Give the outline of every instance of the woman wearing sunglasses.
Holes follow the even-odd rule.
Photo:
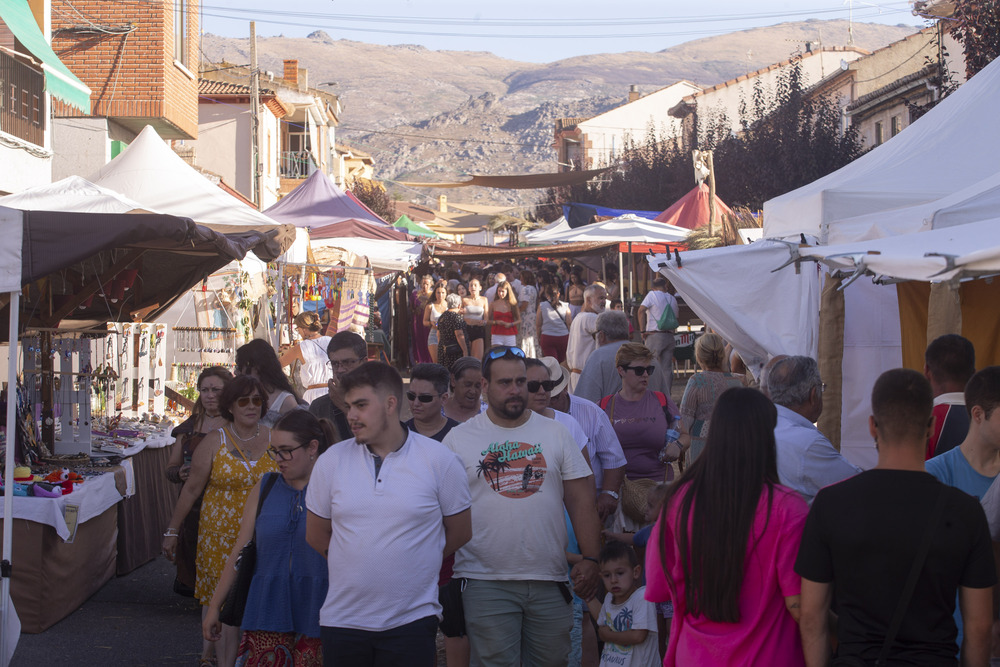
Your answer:
[[[267,473],[250,491],[242,512],[238,534],[209,605],[202,626],[205,639],[215,641],[220,639],[223,627],[219,620],[219,610],[236,578],[235,564],[240,551],[256,534],[257,558],[244,613],[237,662],[241,667],[264,665],[290,664],[299,667],[318,667],[323,664],[318,614],[327,594],[328,570],[326,560],[306,542],[305,492],[316,460],[336,438],[333,424],[306,411],[296,410],[282,416],[272,431],[267,454],[278,466],[281,474]]]
[[[265,473],[277,471],[277,465],[265,452],[271,443],[271,430],[260,422],[267,409],[265,398],[268,394],[261,382],[251,375],[240,375],[226,384],[219,401],[221,415],[228,421],[222,428],[206,436],[193,455],[189,476],[182,490],[164,537],[163,553],[169,560],[174,561],[179,527],[197,497],[204,493],[200,516],[196,565],[195,595],[205,608],[209,605],[226,561],[235,544],[245,503],[250,492]],[[239,627],[223,626],[216,649],[218,664],[222,667],[233,667],[239,642]]]
[[[617,393],[602,398],[600,405],[609,416],[626,458],[625,474],[626,479],[615,527],[627,531],[636,530],[645,524],[645,499],[649,488],[673,478],[673,469],[659,459],[665,444],[665,434],[680,413],[667,395],[648,390],[650,374],[658,370],[653,364],[653,354],[645,345],[627,342],[618,349],[615,360],[618,373],[622,380],[622,387]]]

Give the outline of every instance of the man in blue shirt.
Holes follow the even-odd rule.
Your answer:
[[[847,461],[819,431],[814,424],[821,414],[823,386],[816,360],[805,356],[791,356],[776,362],[767,375],[767,390],[777,409],[778,416],[775,431],[778,475],[781,484],[797,490],[805,501],[811,504],[819,489],[851,477],[862,470]]]
[[[1000,412],[997,408],[1000,404],[1000,366],[990,366],[973,375],[967,384],[964,393],[965,407],[969,416],[969,430],[962,444],[926,461],[926,470],[941,482],[959,489],[981,501],[1000,472]],[[956,605],[955,619],[958,630],[958,643],[961,647],[963,627],[960,611]]]

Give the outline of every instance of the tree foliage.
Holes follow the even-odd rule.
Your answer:
[[[1000,55],[1000,0],[956,0],[951,23],[951,34],[962,44],[966,63],[966,74],[969,79]]]
[[[395,203],[382,184],[375,181],[358,178],[350,189],[351,193],[381,218],[391,224],[397,219]]]
[[[841,129],[840,108],[832,99],[808,95],[800,65],[794,65],[781,74],[771,89],[757,82],[750,97],[740,106],[739,132],[733,134],[729,120],[722,113],[703,113],[698,133],[698,148],[714,150],[717,195],[730,205],[761,209],[764,201],[804,185],[841,167],[860,156],[863,151],[856,128]],[[618,208],[645,210],[663,210],[686,194],[694,185],[691,146],[649,128],[643,143],[627,142],[617,168],[601,179],[585,185],[550,190],[539,215],[551,219],[559,215],[554,204],[573,201]]]

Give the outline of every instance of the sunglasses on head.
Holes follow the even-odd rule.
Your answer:
[[[262,406],[262,401],[261,396],[254,396],[245,396],[239,397],[236,401],[237,405],[242,408],[247,406],[252,403],[256,407]]]
[[[494,360],[510,355],[523,359],[526,358],[525,352],[521,348],[514,346],[498,346],[491,349],[487,354],[487,359]]]
[[[647,374],[651,375],[656,369],[656,367],[652,365],[646,366],[636,366],[626,365],[620,367],[627,371],[631,370],[635,373],[637,377],[641,377]]]
[[[551,392],[559,383],[561,381],[553,380],[548,380],[544,381],[528,381],[526,384],[527,388],[530,393],[537,393],[541,389],[547,392]]]
[[[419,400],[419,402],[424,403],[430,403],[438,396],[433,394],[421,394],[419,395],[412,391],[407,391],[406,396],[409,401]]]

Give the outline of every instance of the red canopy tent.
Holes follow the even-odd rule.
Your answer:
[[[709,207],[709,191],[708,186],[702,183],[657,216],[654,220],[693,230],[697,227],[708,223],[710,218]],[[721,221],[723,215],[735,215],[732,209],[716,196],[715,200],[716,220]]]

